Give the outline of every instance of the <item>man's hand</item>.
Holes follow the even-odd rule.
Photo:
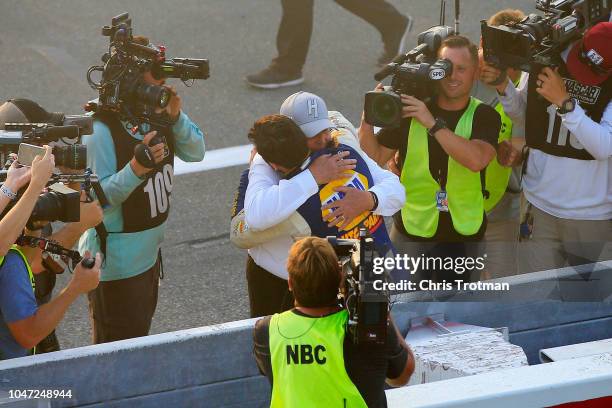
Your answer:
[[[565,82],[559,73],[556,67],[554,71],[549,67],[544,67],[538,76],[536,92],[543,96],[547,100],[551,103],[559,107],[564,101],[570,97],[566,89]]]
[[[45,145],[46,150],[44,156],[37,155],[32,161],[31,170],[31,178],[30,185],[37,190],[42,190],[46,185],[50,177],[55,166],[54,157],[52,153],[52,147]]]
[[[370,211],[374,205],[374,201],[372,195],[369,191],[360,190],[352,187],[341,186],[334,189],[336,191],[344,194],[343,198],[323,206],[321,210],[330,210],[330,212],[322,219],[327,222],[329,227],[337,226],[339,229],[343,229],[350,224],[359,215],[366,211]]]
[[[435,119],[425,104],[425,103],[414,97],[409,95],[401,94],[401,100],[403,104],[402,113],[402,117],[406,118],[408,117],[413,118],[420,122],[424,127],[428,129],[435,125]]]
[[[506,140],[499,143],[497,151],[497,159],[499,163],[503,166],[508,167],[512,167],[516,166],[520,164],[522,160],[522,155],[520,151],[514,147],[510,141]]]
[[[95,259],[95,264],[91,269],[84,266],[80,262],[75,269],[73,276],[68,286],[79,294],[85,294],[90,291],[95,289],[98,285],[100,280],[100,273],[101,257],[100,253],[97,253]],[[85,251],[84,258],[90,257],[89,251]]]
[[[499,93],[503,93],[507,85],[508,81],[508,77],[506,73],[490,64],[485,61],[481,67],[480,72],[479,79],[486,84],[494,87]],[[491,84],[501,79],[502,79],[501,83],[494,85]]]
[[[158,164],[164,159],[166,146],[165,143],[159,143],[153,146],[149,145],[150,141],[157,135],[157,131],[151,131],[146,134],[142,142],[142,143],[148,147],[153,157],[155,163]],[[148,173],[152,169],[146,167],[141,164],[134,158],[129,162],[134,172],[138,177],[142,177]]]
[[[310,171],[318,185],[325,184],[333,180],[349,177],[351,176],[350,170],[353,170],[356,166],[356,159],[343,159],[351,153],[347,151],[342,151],[335,155],[327,154],[318,157],[309,168]]]
[[[8,170],[7,174],[7,178],[4,184],[13,192],[15,193],[29,182],[31,177],[31,168],[24,166],[20,166],[17,160],[14,160]]]
[[[168,115],[171,121],[175,122],[178,120],[182,106],[182,102],[181,98],[177,93],[174,87],[166,85],[163,86],[168,90],[169,90],[172,95],[170,100],[168,104],[164,110]]]
[[[78,223],[82,226],[83,230],[86,230],[95,227],[100,224],[103,220],[103,211],[97,200],[92,202],[86,202],[83,200],[87,197],[85,191],[81,192],[80,215],[80,219]]]

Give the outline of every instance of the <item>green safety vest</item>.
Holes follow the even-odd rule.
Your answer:
[[[269,343],[274,381],[271,400],[271,408],[279,408],[283,407],[294,408],[328,407],[332,408],[357,407],[367,408],[365,401],[347,374],[344,363],[344,340],[348,314],[346,309],[331,315],[319,318],[300,316],[291,311],[273,315],[269,327]]]
[[[429,238],[435,235],[438,226],[439,216],[436,200],[436,193],[442,189],[438,180],[434,180],[429,169],[428,134],[424,126],[416,120],[411,120],[406,155],[400,179],[405,188],[406,196],[406,203],[401,211],[402,221],[407,232],[412,235]],[[484,199],[480,172],[474,172],[463,166],[449,156],[446,188],[449,210],[453,225],[456,231],[463,235],[472,235],[479,231],[483,221],[484,211]],[[459,136],[469,140],[471,136],[473,119],[476,108],[482,102],[472,96],[467,108],[459,120],[454,132]]]
[[[13,245],[10,249],[16,251],[21,257],[26,266],[28,272],[29,278],[33,292],[35,292],[35,283],[34,276],[32,272],[31,267],[26,257],[23,253],[18,247],[17,245]],[[3,265],[5,258],[4,256],[0,256],[0,267]],[[36,347],[35,347],[30,350],[30,354],[36,354]]]

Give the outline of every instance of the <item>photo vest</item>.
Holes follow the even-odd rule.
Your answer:
[[[393,248],[382,216],[375,214],[370,211],[365,211],[354,219],[351,223],[341,230],[336,227],[328,227],[328,223],[322,219],[332,210],[322,210],[321,207],[344,197],[344,193],[333,191],[337,187],[343,186],[356,188],[363,191],[369,190],[374,184],[373,178],[366,162],[355,149],[347,145],[339,144],[338,147],[325,149],[313,153],[310,158],[310,166],[318,156],[326,154],[336,154],[340,151],[348,151],[349,155],[343,159],[356,159],[356,169],[347,172],[352,173],[350,177],[332,181],[324,185],[319,185],[319,191],[311,197],[296,210],[304,218],[310,227],[313,236],[321,237],[334,236],[344,239],[359,239],[359,227],[364,227],[368,229],[374,240],[375,246],[379,255],[383,256]]]
[[[344,341],[349,313],[345,310],[326,316],[317,318],[298,315],[291,310],[280,314],[273,314],[269,327],[269,343],[273,380],[270,408],[290,407],[295,408],[328,407],[367,408],[366,403],[346,371],[344,360]]]
[[[478,232],[484,219],[484,202],[481,172],[473,172],[459,163],[449,156],[446,180],[436,180],[432,177],[429,166],[428,134],[424,126],[416,120],[412,120],[409,131],[406,156],[400,179],[406,190],[406,202],[401,211],[402,220],[407,233],[416,236],[427,238],[433,237],[437,231],[439,218],[436,196],[438,191],[446,191],[449,210],[454,229],[459,233],[466,236],[472,235]],[[468,140],[471,138],[473,118],[477,107],[481,102],[472,97],[467,108],[459,120],[454,130],[455,134]]]
[[[116,232],[137,232],[147,230],[163,224],[167,219],[170,207],[170,197],[172,189],[174,172],[174,136],[170,129],[152,129],[157,131],[165,137],[169,152],[167,157],[146,175],[145,179],[134,190],[122,204],[123,226],[122,231],[109,231],[109,233]],[[109,128],[114,144],[118,171],[128,164],[134,155],[134,149],[141,141],[133,137],[126,129],[116,115],[103,113],[94,115],[95,120],[99,120]]]
[[[526,123],[526,141],[528,146],[542,151],[551,155],[583,160],[594,160],[593,156],[587,152],[579,141],[562,123],[561,117],[556,114],[556,107],[537,93],[537,74],[531,73],[529,78],[527,102]],[[566,88],[569,95],[578,101],[588,117],[598,124],[601,120],[604,110],[611,100],[612,90],[612,76],[599,85],[586,85],[576,81],[567,69],[564,62],[560,60],[559,73],[564,79]]]

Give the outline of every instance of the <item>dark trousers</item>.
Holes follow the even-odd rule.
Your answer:
[[[307,56],[313,23],[313,0],[281,0],[283,12],[277,35],[277,43],[278,57],[274,59],[273,64],[286,71],[301,71]],[[384,40],[394,34],[394,30],[404,22],[406,17],[399,13],[394,6],[383,0],[334,0],[341,6],[371,24],[379,31]]]
[[[90,311],[93,329],[93,343],[97,344],[148,335],[157,303],[161,260],[159,257],[154,266],[145,272],[130,278],[111,281],[101,281],[96,289],[88,294]]]
[[[246,273],[251,317],[260,317],[282,312],[291,309],[294,304],[293,294],[289,291],[287,281],[267,271],[256,264],[249,255],[247,261]]]

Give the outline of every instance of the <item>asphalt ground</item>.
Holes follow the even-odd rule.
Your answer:
[[[374,88],[375,61],[382,48],[379,36],[374,28],[330,1],[315,1],[314,31],[304,74],[307,82],[298,87],[261,91],[249,87],[241,78],[266,66],[275,55],[275,37],[281,14],[280,2],[275,0],[183,0],[179,1],[89,0],[1,0],[0,5],[0,100],[24,96],[40,102],[47,110],[81,114],[84,102],[97,96],[84,79],[87,68],[99,62],[108,45],[108,39],[100,34],[101,26],[108,24],[113,16],[128,10],[132,19],[135,34],[147,35],[154,43],[164,42],[170,56],[210,58],[212,76],[206,81],[198,81],[190,88],[175,84],[183,99],[185,110],[206,134],[207,150],[246,144],[246,132],[253,122],[262,115],[277,112],[283,100],[294,91],[305,90],[318,94],[326,100],[329,109],[341,111],[356,125],[360,117],[364,93]],[[229,243],[229,212],[232,198],[242,166],[178,176],[175,181],[171,213],[163,249],[165,277],[161,284],[158,306],[151,334],[219,323],[248,317],[248,303],[244,273],[246,254]],[[530,0],[463,0],[460,31],[474,40],[479,36],[480,20],[505,7],[519,8],[532,12],[534,2]],[[63,348],[90,345],[90,326],[85,298],[81,297],[70,309],[57,330]],[[399,10],[415,17],[410,44],[416,46],[416,34],[438,23],[439,2],[422,0],[392,0]],[[69,275],[64,273],[58,281],[58,289],[66,284]],[[454,19],[448,6],[447,24],[452,24]]]

